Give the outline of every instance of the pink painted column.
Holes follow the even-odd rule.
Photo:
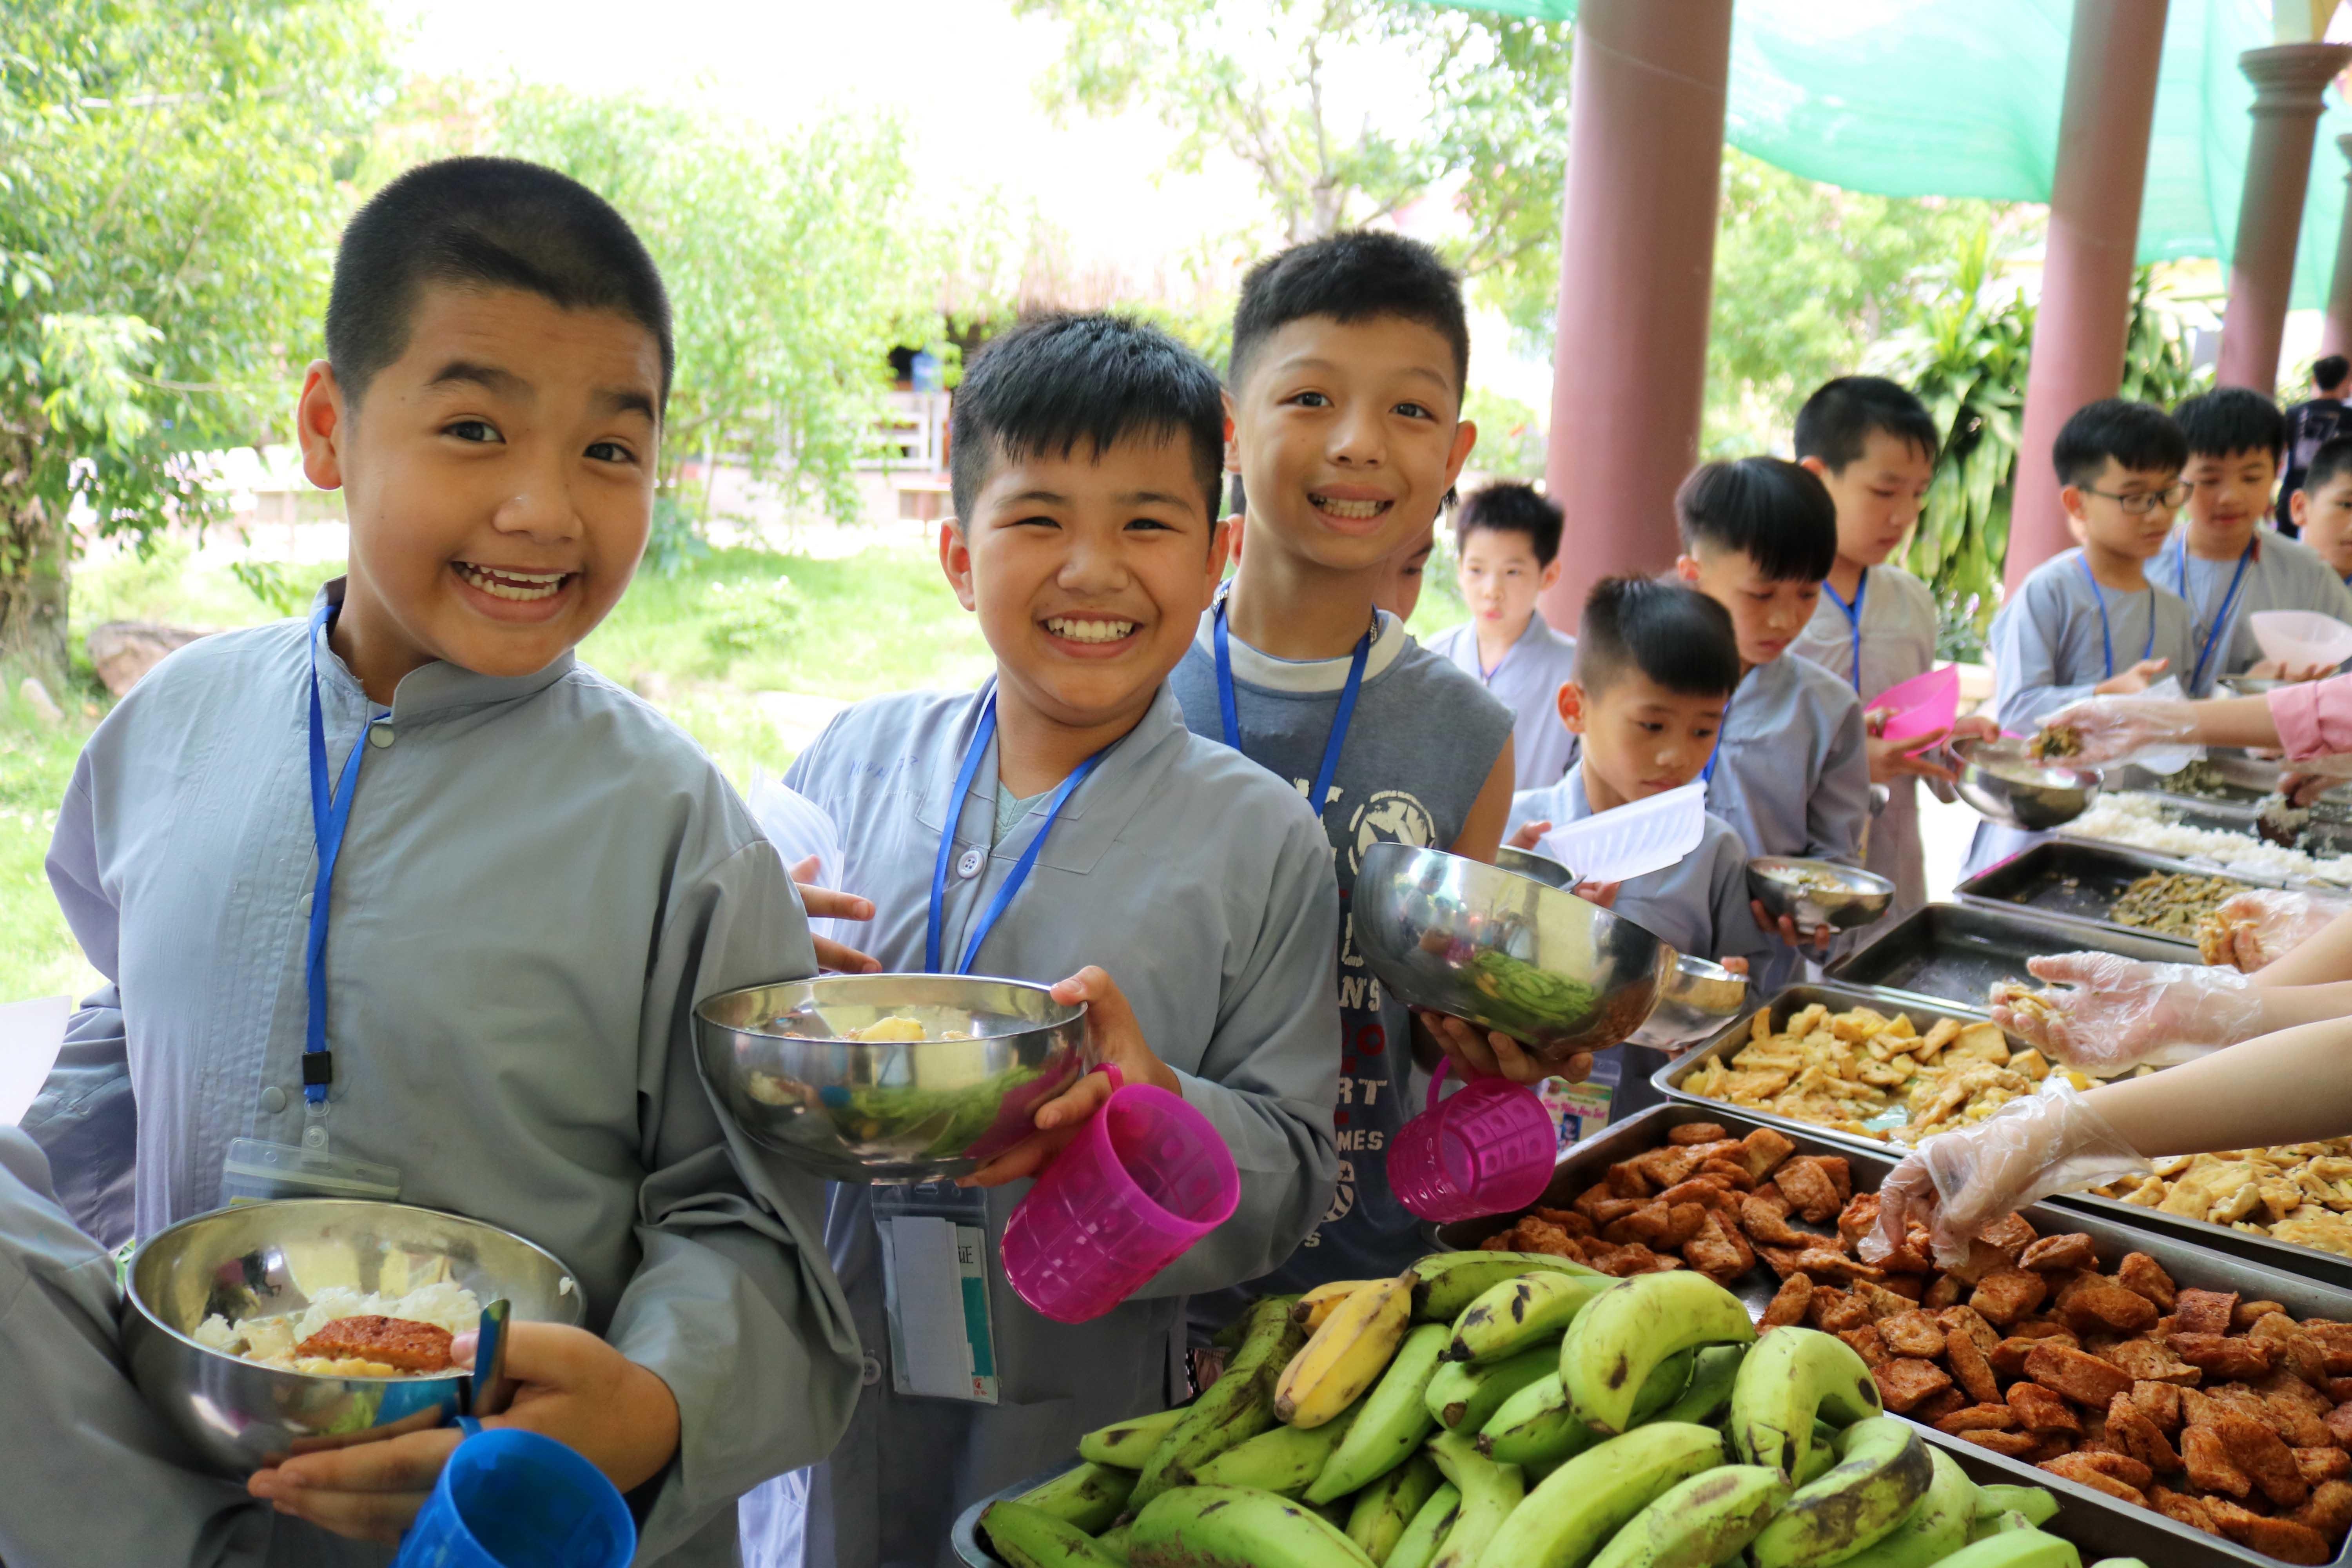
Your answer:
[[[2320,355],[2352,354],[2352,191],[2347,191],[2347,199],[2339,226],[2337,246],[2324,321]],[[2337,149],[2347,161],[2352,161],[2352,133],[2336,136]],[[2347,186],[2352,186],[2352,174],[2347,174]]]
[[[2352,58],[2352,46],[2301,42],[2250,50],[2240,56],[2240,66],[2256,89],[2245,184],[2238,218],[2217,374],[2218,384],[2275,393],[2279,352],[2311,167],[2314,136],[2325,87]]]
[[[2050,456],[2059,430],[2076,409],[2118,391],[2128,332],[2130,292],[2164,26],[2165,0],[2074,0],[2042,282],[2030,359],[2004,578],[2011,593],[2033,570],[2072,544]]]
[[[1591,584],[1607,574],[1664,570],[1677,552],[1672,495],[1696,458],[1704,386],[1713,254],[1718,206],[1732,0],[1585,0],[1579,11],[1572,76],[1571,126],[1547,478],[1549,493],[1569,510],[1561,580],[1543,598],[1544,613],[1556,627],[1573,628]]]

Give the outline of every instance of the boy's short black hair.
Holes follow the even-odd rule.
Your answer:
[[[2341,354],[2329,354],[2315,360],[2312,368],[2312,381],[2316,387],[2326,389],[2340,385],[2348,374],[2352,374],[2352,359]]]
[[[1776,581],[1822,581],[1836,560],[1836,506],[1821,479],[1797,463],[1770,456],[1703,463],[1684,480],[1675,502],[1684,550],[1695,553],[1701,543],[1747,553],[1767,577]]]
[[[1794,422],[1793,443],[1797,458],[1816,458],[1834,475],[1863,456],[1869,435],[1880,431],[1912,447],[1932,462],[1940,446],[1940,433],[1927,408],[1912,392],[1894,381],[1876,376],[1851,375],[1832,379],[1817,389],[1801,408]]]
[[[1126,438],[1183,438],[1190,443],[1203,514],[1214,522],[1223,493],[1223,412],[1221,388],[1214,372],[1197,354],[1158,328],[1128,317],[1107,313],[1054,313],[1024,322],[982,347],[967,371],[954,397],[950,427],[950,495],[958,517],[967,519],[995,463],[1036,456],[1068,457],[1083,444],[1097,457]]]
[[[1683,584],[1633,575],[1601,579],[1589,593],[1579,625],[1574,668],[1577,680],[1591,695],[1604,691],[1632,668],[1676,695],[1729,698],[1742,678],[1738,641],[1728,612],[1714,599]]]
[[[1472,532],[1480,530],[1527,535],[1539,564],[1549,568],[1558,554],[1564,523],[1563,510],[1528,484],[1517,481],[1496,481],[1471,493],[1461,500],[1454,517],[1457,545],[1465,544]]]
[[[1265,339],[1295,320],[1327,316],[1345,325],[1392,315],[1431,328],[1446,340],[1453,352],[1457,399],[1466,389],[1469,336],[1460,281],[1430,246],[1394,233],[1359,229],[1297,245],[1256,263],[1245,276],[1234,318],[1229,383],[1238,391],[1244,384],[1252,359]]]
[[[2316,448],[2305,472],[2299,489],[2314,495],[2331,482],[2352,474],[2352,436],[2339,436],[2325,442]]]
[[[657,340],[661,366],[660,397],[665,409],[675,362],[670,308],[659,270],[627,221],[603,197],[564,174],[535,163],[506,158],[457,157],[413,167],[380,190],[353,215],[340,240],[325,321],[327,353],[343,395],[355,404],[374,376],[404,353],[419,289],[427,283],[517,289],[537,294],[563,309],[609,310],[642,326]]]
[[[2285,418],[2273,399],[2245,387],[2224,387],[2184,400],[2172,413],[2190,456],[2225,458],[2249,452],[2265,452],[2275,460],[2283,455],[2287,441]]]
[[[2090,403],[2069,416],[2053,443],[2053,460],[2061,486],[2080,487],[2096,479],[2111,458],[2124,469],[2140,472],[2177,472],[2187,463],[2188,445],[2179,426],[2160,406],[2116,397]]]

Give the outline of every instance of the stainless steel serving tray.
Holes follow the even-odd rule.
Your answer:
[[[2197,794],[2174,787],[2171,775],[2159,775],[2132,764],[2105,771],[2107,789],[2151,793],[2163,796],[2168,803],[2196,809],[2241,813],[2251,818],[2263,797],[2276,792],[2279,779],[2294,767],[2280,758],[2255,758],[2241,748],[2206,748],[2205,759],[2222,776],[2224,795],[2218,796]],[[2320,816],[2340,821],[2352,820],[2352,786],[2337,785],[2325,792],[2316,807]]]
[[[1872,986],[1932,1002],[1956,1003],[1973,1009],[1985,1005],[1991,984],[2005,980],[2032,983],[2025,962],[2028,957],[2089,949],[2154,962],[2197,963],[2202,961],[2196,946],[2141,933],[2091,929],[2083,922],[2015,910],[1997,910],[1979,905],[1932,903],[1916,910],[1872,942],[1830,966],[1829,978],[1851,984]]]
[[[2282,888],[2284,879],[2201,866],[2121,845],[2058,837],[2037,843],[1959,882],[1955,891],[1963,905],[2011,912],[2020,910],[2080,923],[2127,937],[2162,941],[2179,941],[2110,919],[2108,911],[2132,883],[2151,872],[2221,878],[2248,888]]]

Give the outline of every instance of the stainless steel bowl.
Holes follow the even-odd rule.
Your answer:
[[[1711,1037],[1745,1008],[1748,992],[1748,978],[1710,962],[1689,955],[1679,955],[1676,966],[1667,976],[1658,1002],[1644,1023],[1630,1037],[1632,1043],[1672,1051]]]
[[[1961,763],[1957,787],[1962,798],[1983,816],[2011,826],[2037,831],[2057,828],[2082,815],[2096,798],[2102,784],[2097,772],[2046,763],[2029,756],[2026,742],[2005,739],[1999,741],[1959,741],[1951,749]]]
[[[1573,889],[1577,878],[1568,866],[1549,857],[1506,846],[1497,849],[1495,863],[1497,868],[1536,879],[1556,889]]]
[[[341,1377],[278,1371],[205,1347],[190,1337],[205,1317],[217,1313],[234,1322],[308,1309],[314,1294],[332,1286],[394,1296],[445,1279],[471,1289],[485,1304],[504,1296],[515,1320],[579,1325],[587,1307],[566,1266],[533,1243],[478,1221],[409,1205],[350,1200],[286,1199],[226,1207],[193,1217],[152,1237],[132,1254],[122,1327],[124,1351],[134,1381],[150,1405],[213,1468],[239,1479],[302,1447],[306,1439],[357,1434],[396,1425],[404,1429],[436,1426],[458,1413],[471,1381],[468,1373],[396,1378]]]
[[[1759,857],[1747,861],[1747,879],[1751,897],[1761,902],[1769,915],[1791,917],[1800,928],[1827,927],[1841,931],[1855,929],[1881,917],[1890,906],[1895,889],[1890,881],[1874,874],[1823,859],[1790,857]]]
[[[2295,683],[2281,679],[2254,677],[2248,674],[2220,677],[2219,684],[2236,696],[2246,697],[2264,695],[2271,691]]]
[[[1350,901],[1357,946],[1379,980],[1408,1004],[1452,1015],[1511,1035],[1553,1061],[1623,1042],[1649,1016],[1676,961],[1674,950],[1634,921],[1529,877],[1434,849],[1381,842],[1364,853]]]
[[[1010,980],[930,974],[831,975],[750,988],[710,998],[697,1009],[697,1037],[704,1072],[740,1126],[761,1144],[828,1178],[856,1183],[919,1182],[964,1175],[1028,1135],[1035,1107],[1067,1087],[1081,1072],[1085,1008],[1056,1003],[1045,987]],[[844,1037],[891,1018],[912,1019],[925,1030],[921,1041],[856,1041]]]

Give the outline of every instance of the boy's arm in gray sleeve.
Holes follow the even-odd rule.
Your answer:
[[[1711,918],[1717,951],[1712,956],[1717,963],[1732,956],[1748,959],[1752,973],[1759,972],[1783,944],[1762,930],[1755,919],[1747,879],[1745,848],[1735,834],[1716,840],[1709,877]]]
[[[1301,822],[1281,846],[1257,942],[1223,1006],[1200,1076],[1179,1073],[1185,1100],[1211,1121],[1232,1152],[1240,1177],[1240,1201],[1233,1215],[1138,1293],[1143,1296],[1181,1295],[1231,1286],[1268,1272],[1287,1258],[1327,1212],[1338,1170],[1333,1125],[1340,1055],[1337,970],[1339,914],[1326,839],[1317,826]]]
[[[109,977],[109,983],[84,998],[70,1020],[60,1056],[20,1125],[47,1157],[58,1202],[85,1232],[111,1248],[131,1238],[134,1230],[133,1204],[137,1119],[120,993],[112,979],[118,970],[119,910],[100,882],[88,756],[84,754],[62,803],[47,862],[48,879],[69,926],[90,963]]]
[[[2058,685],[2057,652],[2073,601],[2038,583],[2028,583],[2015,604],[1995,618],[1989,652],[1996,668],[1996,717],[2004,730],[2021,733],[2035,731],[2046,716],[2073,702],[2092,697],[2096,681],[2069,686]]]
[[[732,1520],[736,1498],[764,1479],[824,1458],[845,1428],[859,1389],[860,1347],[823,1246],[821,1182],[760,1161],[743,1135],[721,1115],[699,1072],[693,1036],[694,1004],[725,991],[815,973],[803,912],[773,847],[763,839],[741,848],[707,875],[674,887],[647,989],[641,1034],[644,1182],[636,1233],[644,1256],[610,1320],[608,1342],[663,1379],[678,1403],[681,1444],[670,1466],[645,1489],[654,1494],[641,1531],[641,1559],[656,1560],[721,1516]]]
[[[1843,708],[1830,717],[1830,740],[1821,772],[1807,805],[1807,854],[1858,867],[1861,863],[1864,833],[1871,819],[1871,786],[1864,721],[1860,702],[1846,693]]]

